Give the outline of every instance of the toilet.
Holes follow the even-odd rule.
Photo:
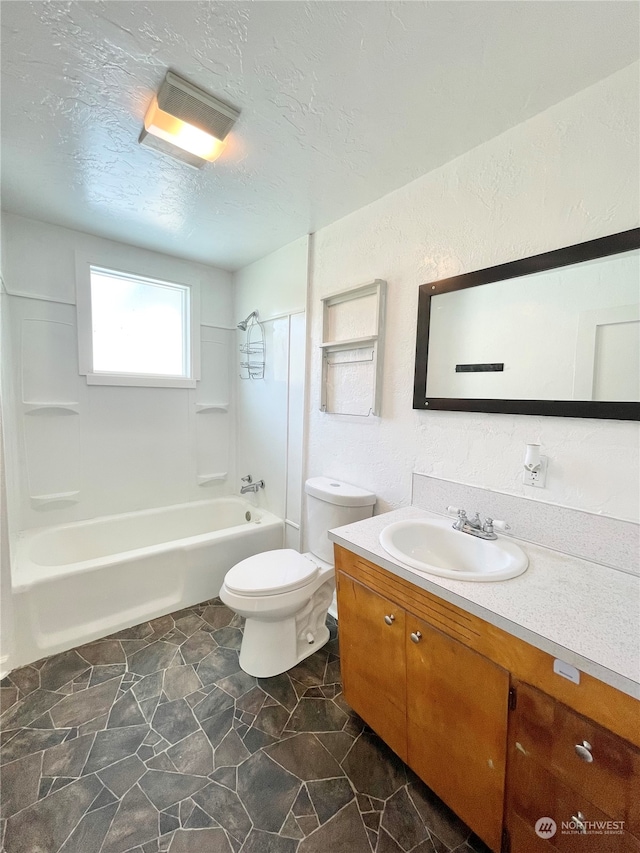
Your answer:
[[[221,600],[231,609],[246,619],[240,654],[240,666],[248,674],[259,677],[270,677],[285,672],[322,647],[329,639],[326,617],[335,589],[333,546],[327,535],[330,529],[371,517],[376,499],[375,495],[360,488],[326,477],[315,477],[306,481],[305,490],[307,497],[307,534],[310,552],[303,554],[291,549],[282,549],[260,553],[238,563],[227,572],[220,593]]]

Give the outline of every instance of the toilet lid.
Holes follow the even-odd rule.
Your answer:
[[[262,553],[248,558],[231,567],[225,578],[225,585],[230,591],[245,595],[258,596],[285,592],[297,589],[312,581],[319,572],[316,564],[293,549],[281,549]]]

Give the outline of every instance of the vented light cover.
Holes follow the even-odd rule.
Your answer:
[[[144,123],[146,131],[163,140],[177,146],[194,155],[210,162],[214,161],[218,158],[225,146],[224,142],[197,127],[182,120],[159,108],[157,96],[154,96],[145,116]]]
[[[153,99],[144,118],[144,128],[139,139],[140,143],[177,157],[194,166],[199,167],[218,158],[225,146],[223,141],[239,115],[238,111],[198,89],[169,71],[157,95]]]

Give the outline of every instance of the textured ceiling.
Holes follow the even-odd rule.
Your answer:
[[[157,2],[2,2],[2,207],[13,212],[233,270],[378,198],[627,65],[638,57],[638,4],[627,2],[384,2]],[[243,110],[223,158],[198,172],[137,145],[137,139],[146,106],[169,68]]]

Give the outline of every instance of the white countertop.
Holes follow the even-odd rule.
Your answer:
[[[378,541],[381,530],[392,522],[418,518],[443,518],[411,506],[329,531],[329,538],[343,547],[521,639],[632,696],[640,699],[640,578],[526,542],[519,542],[530,560],[526,573],[507,581],[467,582],[416,574],[386,553]]]

